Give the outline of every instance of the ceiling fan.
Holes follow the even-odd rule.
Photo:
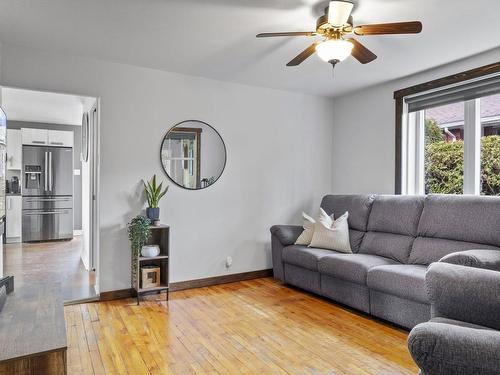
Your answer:
[[[331,63],[334,66],[351,55],[363,64],[369,63],[377,58],[377,56],[352,36],[384,35],[391,34],[416,34],[422,32],[422,23],[418,21],[376,24],[357,26],[353,26],[353,18],[351,14],[354,5],[351,1],[345,0],[330,1],[329,5],[325,10],[325,14],[318,18],[316,27],[316,31],[304,31],[284,32],[262,33],[256,35],[257,38],[270,37],[299,36],[319,36],[324,39],[321,41],[316,41],[290,61],[286,66],[297,66],[316,52],[323,61]]]

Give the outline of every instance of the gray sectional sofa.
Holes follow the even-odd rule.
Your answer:
[[[426,284],[431,304],[431,320],[417,325],[411,331],[408,338],[408,348],[413,358],[421,370],[421,375],[500,375],[500,271],[500,257],[497,251],[493,252],[486,250],[472,250],[461,253],[455,253],[439,262],[430,265],[426,277]]]
[[[328,195],[323,198],[321,206],[328,214],[335,213],[336,217],[349,210],[350,241],[354,254],[344,254],[329,250],[293,245],[302,230],[302,226],[277,225],[272,227],[272,253],[274,277],[284,282],[320,295],[404,327],[410,328],[431,318],[431,302],[426,289],[425,279],[428,266],[451,253],[473,249],[500,250],[500,198],[486,197],[436,195],[422,196],[333,195],[332,195]]]

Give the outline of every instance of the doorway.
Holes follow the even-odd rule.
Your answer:
[[[14,276],[16,288],[29,287],[32,283],[58,285],[63,302],[71,303],[99,298],[98,232],[98,187],[99,153],[98,147],[99,125],[99,98],[6,87],[1,87],[1,106],[7,117],[6,199],[6,207],[3,258],[3,275]]]

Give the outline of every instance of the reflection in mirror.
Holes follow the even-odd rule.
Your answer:
[[[209,125],[203,122],[195,120],[189,120],[180,123],[171,128],[162,141],[161,150],[161,160],[164,170],[173,182],[182,187],[195,190],[205,188],[215,183],[221,175],[224,169],[226,162],[226,149],[223,140],[217,131]]]

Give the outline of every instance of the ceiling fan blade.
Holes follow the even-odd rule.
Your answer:
[[[344,26],[348,21],[350,15],[352,11],[354,5],[351,1],[333,0],[335,1],[330,1],[328,9],[328,23],[336,27]]]
[[[367,35],[374,35],[397,34],[414,34],[422,32],[422,23],[418,21],[414,21],[412,22],[406,22],[392,23],[378,24],[366,25],[358,26],[353,29],[353,33],[360,36]]]
[[[345,39],[347,40],[353,44],[354,46],[351,53],[353,57],[357,59],[360,63],[365,64],[370,62],[376,59],[378,57],[362,44],[356,40],[352,38],[348,38],[350,39]]]
[[[264,33],[260,33],[256,35],[257,38],[272,37],[276,37],[297,36],[313,36],[317,34],[314,32],[307,32],[298,31],[296,32],[276,32]]]
[[[316,45],[319,43],[313,43],[288,63],[285,65],[290,66],[297,66],[309,57],[314,54],[316,50]]]

